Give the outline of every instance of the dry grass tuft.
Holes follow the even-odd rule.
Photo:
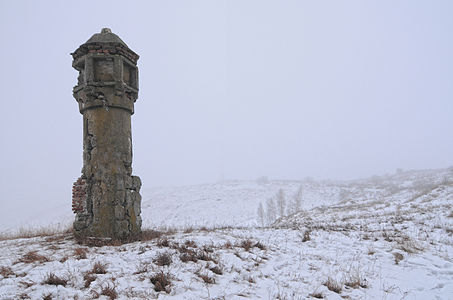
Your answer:
[[[249,239],[245,240],[242,240],[240,244],[238,246],[243,248],[244,250],[249,251],[253,246],[253,242]]]
[[[143,230],[141,236],[141,240],[143,241],[147,241],[159,238],[164,234],[164,232],[150,229],[146,230]]]
[[[158,273],[157,273],[150,277],[150,281],[154,286],[154,290],[157,292],[165,291],[163,292],[169,293],[170,291],[171,282],[170,280],[170,276],[168,273],[166,274],[162,271]]]
[[[86,259],[87,257],[87,251],[88,253],[87,249],[83,248],[76,248],[74,251],[74,257],[78,260],[82,259]]]
[[[118,297],[118,293],[116,291],[115,286],[105,285],[107,286],[102,286],[101,289],[100,295],[106,296],[110,298],[109,299],[113,300],[117,298]]]
[[[10,267],[6,267],[2,266],[1,268],[0,266],[0,275],[1,275],[5,278],[7,278],[11,276],[15,276],[16,274],[14,273]]]
[[[185,246],[187,247],[196,248],[198,247],[196,243],[192,240],[186,240],[184,243]]]
[[[357,272],[353,274],[348,276],[344,282],[344,284],[348,287],[356,289],[360,287],[363,288],[367,288],[368,286],[366,279],[365,279]]]
[[[96,276],[92,273],[88,272],[86,273],[85,273],[83,277],[84,281],[84,287],[86,288],[90,287],[91,283],[96,280]]]
[[[216,266],[208,268],[209,270],[218,275],[223,275],[223,271],[222,270],[219,266]]]
[[[153,259],[153,261],[156,265],[161,266],[169,266],[172,262],[171,254],[168,252],[162,252],[164,253],[159,253],[156,258]]]
[[[189,251],[191,252],[182,253],[179,257],[182,262],[187,262],[191,261],[196,263],[198,261],[196,253],[193,251]]]
[[[68,281],[67,279],[64,279],[57,276],[53,273],[48,273],[48,274],[42,283],[43,284],[53,285],[57,286],[60,285],[64,287],[67,285]]]
[[[405,258],[404,257],[401,253],[395,252],[394,254],[393,252],[395,264],[397,264],[398,265],[400,261],[401,261]]]
[[[29,251],[29,252],[25,254],[17,261],[14,263],[21,263],[19,262],[25,263],[29,263],[38,262],[42,263],[44,262],[48,262],[49,260],[48,258],[42,255],[37,254],[37,251]]]
[[[95,262],[91,271],[92,274],[106,274],[107,272],[106,268],[106,264],[104,264],[100,262]]]
[[[267,249],[266,246],[259,242],[258,242],[253,246],[261,250],[265,250]]]
[[[209,274],[202,273],[199,271],[198,271],[194,273],[196,274],[196,275],[204,281],[204,283],[208,284],[212,284],[216,283],[215,278],[208,275]]]
[[[342,290],[342,286],[339,282],[334,279],[330,277],[328,277],[327,281],[323,283],[329,290],[339,294]]]
[[[324,295],[320,292],[315,292],[310,294],[309,293],[309,297],[311,297],[319,299],[323,299],[324,297]]]
[[[51,293],[46,293],[48,294],[43,294],[42,299],[45,300],[52,300],[52,298],[53,294]],[[30,299],[28,298],[21,298],[24,299]]]
[[[157,242],[156,245],[160,247],[169,247],[169,242],[167,238],[166,237],[162,237],[164,238],[160,238]]]
[[[302,242],[306,242],[311,240],[310,233],[310,231],[308,230],[306,230],[301,238],[302,240]]]

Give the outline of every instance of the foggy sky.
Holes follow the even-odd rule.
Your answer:
[[[1,59],[0,77],[2,114],[1,119],[1,223],[6,224],[18,218],[20,208],[31,214],[38,214],[55,206],[64,206],[70,209],[72,184],[80,175],[82,164],[82,119],[71,90],[77,81],[77,73],[71,66],[71,52],[104,27],[109,27],[139,55],[140,89],[132,119],[134,156],[133,173],[141,177],[145,189],[153,186],[191,184],[229,179],[253,179],[265,175],[274,179],[301,179],[305,177],[345,179],[390,173],[397,169],[443,168],[453,165],[453,43],[453,1],[263,1],[0,1]]]

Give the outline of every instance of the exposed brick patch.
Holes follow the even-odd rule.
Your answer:
[[[87,187],[86,180],[80,177],[81,178],[78,178],[76,182],[74,182],[72,190],[72,209],[74,213],[79,213],[85,211],[86,211],[87,193]]]

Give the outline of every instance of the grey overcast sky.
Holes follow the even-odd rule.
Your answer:
[[[453,165],[453,1],[417,1],[413,0],[347,1],[115,1],[0,1],[1,58],[0,79],[2,112],[1,123],[1,223],[16,219],[20,208],[36,213],[57,205],[70,207],[72,183],[79,177],[82,165],[82,120],[71,92],[78,75],[72,68],[70,53],[104,27],[109,27],[139,54],[140,90],[133,119],[134,173],[142,178],[144,187],[212,182],[222,179],[253,179],[264,175],[276,179],[301,179],[305,177],[345,179],[390,173],[397,169],[443,168]]]

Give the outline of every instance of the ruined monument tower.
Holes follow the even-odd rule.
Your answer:
[[[141,232],[141,197],[139,193],[141,182],[140,178],[132,175],[132,151],[131,116],[134,112],[134,104],[138,96],[138,76],[137,61],[139,56],[134,52],[115,34],[105,27],[100,33],[95,34],[72,54],[73,60],[72,66],[79,72],[78,83],[73,89],[73,95],[78,102],[79,110],[83,117],[83,167],[81,177],[74,183],[73,192],[73,210],[76,214],[74,225],[74,230],[76,237],[81,238],[88,237],[130,240],[137,238]]]

